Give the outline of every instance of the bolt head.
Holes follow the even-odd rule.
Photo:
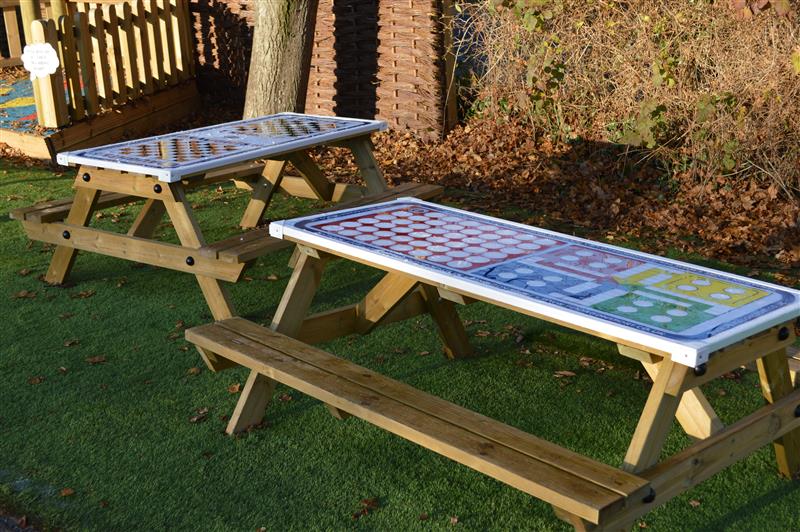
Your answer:
[[[162,189],[162,186],[159,184],[155,184],[153,188],[154,192],[157,193],[161,193]]]
[[[800,405],[799,403],[795,409],[794,413],[795,417],[796,417],[800,418]]]
[[[90,174],[88,173],[83,173],[81,177],[84,182],[89,182],[91,178]]]
[[[186,264],[190,266],[193,266],[195,263],[194,257],[190,256],[186,258]]]
[[[781,341],[788,339],[790,334],[788,327],[783,326],[779,330],[778,335],[778,339]]]
[[[707,370],[707,363],[703,363],[694,368],[694,374],[699,377],[705,374]]]
[[[62,237],[65,239],[69,239],[71,236],[70,232],[66,230],[62,232]]]
[[[650,503],[654,501],[655,500],[656,494],[655,490],[651,488],[650,491],[647,496],[644,497],[643,500],[644,503]]]

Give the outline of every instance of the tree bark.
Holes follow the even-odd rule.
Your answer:
[[[318,0],[258,0],[255,4],[255,26],[245,102],[244,117],[248,118],[287,111],[304,112]]]

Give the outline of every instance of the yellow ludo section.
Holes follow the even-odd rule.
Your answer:
[[[635,284],[646,287],[669,291],[673,294],[702,300],[711,303],[735,308],[741,307],[768,295],[765,291],[746,286],[691,273],[677,273],[654,267],[625,278],[614,278],[621,284]]]

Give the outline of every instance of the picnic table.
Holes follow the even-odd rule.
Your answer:
[[[227,430],[234,432],[261,421],[277,381],[324,401],[337,418],[354,415],[552,504],[558,517],[581,529],[628,529],[635,519],[768,444],[773,442],[779,472],[788,478],[800,472],[800,391],[792,388],[785,350],[796,340],[800,302],[798,291],[747,278],[414,199],[402,199],[269,224],[271,236],[297,243],[293,273],[269,329],[237,317],[190,329],[185,336],[221,368],[234,362],[252,369]],[[309,345],[354,333],[367,334],[377,326],[430,312],[437,327],[448,357],[466,357],[472,351],[455,306],[476,301],[489,303],[615,342],[621,354],[640,361],[654,382],[620,468],[612,467],[400,383]],[[341,258],[371,266],[387,273],[359,303],[307,316],[326,262]],[[756,362],[766,406],[725,427],[699,386],[751,362]],[[675,419],[695,443],[673,456],[662,458],[662,447]]]
[[[239,223],[244,230],[258,227],[276,189],[281,189],[295,195],[339,202],[343,205],[362,204],[406,195],[432,198],[442,190],[434,185],[406,184],[390,190],[373,156],[370,134],[386,129],[386,122],[288,113],[267,116],[58,154],[59,164],[78,166],[74,197],[42,203],[13,211],[10,217],[20,220],[29,238],[57,245],[45,278],[48,283],[60,284],[67,280],[78,250],[85,250],[195,274],[214,318],[219,320],[236,314],[223,281],[236,282],[249,264],[262,255],[292,245],[269,237],[266,228],[251,230],[214,243],[206,242],[186,194],[192,189],[232,179],[240,187],[251,191],[251,197]],[[322,145],[347,147],[352,151],[366,186],[330,182],[309,155],[308,150]],[[94,211],[142,200],[143,206],[126,235],[89,227]],[[166,211],[180,241],[179,246],[151,238]],[[303,175],[296,177],[283,175],[288,161]]]

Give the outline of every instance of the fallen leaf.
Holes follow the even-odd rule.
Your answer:
[[[241,389],[241,384],[239,383],[236,383],[232,384],[227,387],[227,391],[232,394],[236,394],[240,393]]]
[[[379,507],[379,499],[377,498],[368,498],[366,499],[362,499],[360,502],[362,506],[368,509],[375,509]]]
[[[63,313],[59,315],[59,319],[64,320],[68,319],[74,316],[76,314],[72,313]]]
[[[642,521],[638,523],[638,527],[642,529],[648,528],[648,524],[646,522]]]
[[[419,520],[422,521],[426,521],[429,519],[429,515],[426,513],[424,512],[419,515]]]
[[[276,281],[280,278],[275,274],[273,273],[266,276],[266,280],[271,281]]]
[[[202,371],[200,367],[192,367],[187,370],[187,374],[193,376],[199,375]]]
[[[279,400],[283,402],[288,402],[293,400],[293,397],[290,395],[286,393],[284,393],[279,396]]]
[[[555,378],[568,377],[575,377],[576,373],[573,372],[568,370],[559,370],[554,373]]]
[[[451,516],[450,519],[450,523],[451,525],[455,525],[458,524],[459,520],[458,516]]]
[[[105,363],[107,360],[105,356],[101,355],[97,356],[95,356],[86,358],[85,361],[90,364],[95,365]]]
[[[181,330],[185,328],[185,324],[184,320],[178,320],[175,324],[174,328],[178,330]]]
[[[101,500],[100,503],[99,502],[101,508],[108,508],[109,506],[109,502],[106,500]]]
[[[69,340],[65,340],[63,345],[66,347],[69,347],[74,346],[79,344],[79,339],[67,339]]]
[[[208,416],[209,410],[208,408],[200,408],[196,410],[196,415],[190,417],[189,420],[190,423],[198,423],[206,420]]]
[[[96,294],[96,290],[87,290],[81,291],[76,294],[72,294],[70,297],[74,299],[84,299],[89,298]]]
[[[124,278],[119,279],[116,284],[116,287],[119,288],[123,287],[127,282],[127,279],[123,277]]]
[[[68,371],[68,369],[67,368],[62,366],[58,368],[58,372],[62,374],[66,374]]]
[[[34,291],[22,290],[11,296],[15,299],[31,299],[36,297],[36,292]]]
[[[688,504],[694,508],[698,507],[702,504],[701,503],[699,500],[695,499],[691,499]]]
[[[27,268],[24,268],[18,271],[18,275],[22,276],[26,276],[30,274],[31,272],[31,270]]]
[[[187,352],[189,350],[189,346],[187,345],[183,345],[177,348],[180,349],[178,350],[185,352]]]
[[[167,337],[168,340],[175,340],[184,336],[183,332],[176,331],[175,332],[171,332]]]
[[[423,352],[419,352],[419,356],[427,356],[431,353],[428,351],[421,351]]]
[[[727,394],[727,392],[723,389],[719,389],[717,392],[718,396],[726,396]]]
[[[62,488],[59,493],[61,497],[66,497],[74,495],[75,493],[74,489],[70,488]]]
[[[31,377],[27,380],[28,384],[35,385],[40,384],[45,380],[45,376],[33,376],[35,377]]]
[[[491,332],[486,330],[477,330],[475,334],[476,337],[487,337],[491,335]]]

